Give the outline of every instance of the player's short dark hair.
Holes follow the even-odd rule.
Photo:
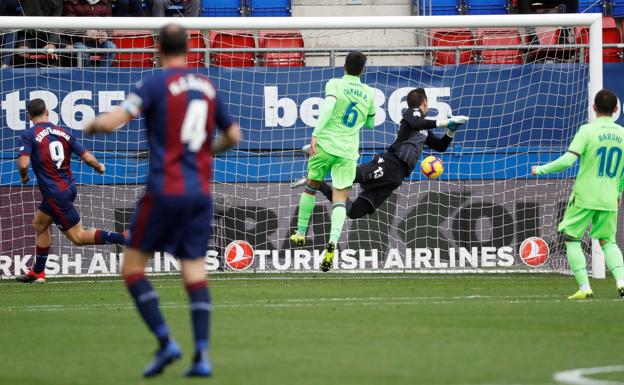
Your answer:
[[[353,51],[348,53],[346,57],[344,66],[346,73],[350,75],[357,76],[361,75],[364,70],[365,65],[367,59],[365,55],[357,51]]]
[[[42,99],[38,98],[34,99],[29,102],[27,107],[27,111],[31,118],[39,117],[40,116],[44,114],[46,110],[46,106],[44,101]]]
[[[594,100],[594,104],[596,108],[596,112],[600,114],[608,115],[612,115],[615,111],[618,103],[616,94],[608,89],[603,89],[597,93]]]
[[[421,106],[427,98],[427,96],[424,89],[422,88],[417,88],[410,91],[407,96],[407,100],[408,108],[417,108]]]
[[[175,24],[168,24],[161,28],[159,35],[159,52],[165,56],[177,56],[186,55],[188,47],[188,42],[187,44],[188,36],[186,30]]]

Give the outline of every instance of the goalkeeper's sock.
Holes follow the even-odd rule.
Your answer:
[[[307,229],[310,217],[312,215],[315,205],[315,195],[318,190],[314,188],[307,184],[306,183],[305,189],[301,196],[299,204],[297,231],[298,234],[303,236],[307,233]]]
[[[191,316],[195,343],[196,358],[201,358],[203,353],[208,352],[209,336],[209,328],[211,308],[211,300],[206,281],[202,281],[186,285],[186,288],[190,301]]]
[[[333,206],[331,218],[330,241],[336,244],[338,243],[346,217],[346,211],[345,202],[336,202]]]
[[[106,230],[95,230],[94,239],[94,244],[98,245],[103,244],[125,244],[125,236],[121,233],[105,231]]]
[[[32,271],[38,274],[42,273],[45,269],[46,264],[49,252],[50,246],[46,247],[42,247],[36,246],[36,254],[34,262],[32,265]]]
[[[602,246],[605,256],[606,263],[609,269],[616,281],[617,287],[624,287],[624,264],[622,252],[616,243],[610,242]]]
[[[570,267],[581,290],[587,292],[592,290],[589,284],[589,280],[586,267],[586,259],[582,249],[580,241],[570,241],[566,242],[565,241],[567,257]]]
[[[158,296],[149,282],[143,273],[137,273],[124,276],[124,278],[127,288],[134,300],[137,308],[141,316],[148,327],[157,338],[160,344],[161,349],[166,347],[169,342],[169,331],[159,308]]]

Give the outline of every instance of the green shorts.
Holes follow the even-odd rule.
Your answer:
[[[589,225],[591,224],[590,236],[595,239],[604,240],[615,242],[616,236],[618,213],[617,211],[606,211],[583,208],[575,206],[573,198],[565,212],[562,220],[558,226],[558,231],[576,239],[580,239],[584,234]]]
[[[331,178],[333,187],[340,190],[352,187],[356,175],[357,161],[336,156],[328,153],[317,145],[317,155],[309,159],[308,164],[308,179],[319,181],[324,181],[327,174],[331,169]]]

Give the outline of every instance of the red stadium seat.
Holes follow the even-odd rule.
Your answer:
[[[446,47],[469,46],[474,45],[474,39],[472,33],[467,30],[433,30],[431,46],[436,47]],[[434,65],[470,64],[473,63],[473,50],[461,50],[459,54],[459,63],[456,63],[456,50],[445,50],[441,51],[433,51],[433,61]]]
[[[206,48],[206,42],[203,34],[198,30],[188,30],[189,38],[188,44],[189,49],[199,49]],[[187,62],[189,67],[205,67],[205,52],[189,52],[187,56]]]
[[[619,29],[616,27],[607,27],[602,29],[603,44],[618,44],[622,42],[622,38]],[[603,62],[620,62],[622,59],[622,51],[618,48],[603,48]],[[575,30],[577,44],[589,44],[589,29],[586,27],[577,27]],[[589,62],[589,49],[585,49],[585,62]],[[602,18],[605,19],[612,19],[610,18]]]
[[[138,49],[146,48],[147,49],[151,49],[155,48],[155,43],[153,35],[150,31],[116,31],[113,38],[113,41],[117,48]],[[115,55],[113,66],[118,67],[154,67],[154,53],[150,52],[124,53],[122,52]]]
[[[210,48],[256,48],[254,36],[251,31],[210,31]],[[254,66],[255,52],[215,52],[210,55],[212,65],[224,67],[241,67]]]
[[[282,31],[270,30],[272,31],[259,31],[259,48],[277,48],[281,49],[288,48],[304,48],[304,42],[301,33],[297,31],[292,31],[288,30]],[[264,65],[272,67],[304,66],[304,52],[261,52],[260,57]]]
[[[477,30],[477,45],[484,46],[498,46],[521,45],[522,40],[517,29],[513,28],[507,28],[503,29],[481,29]],[[485,64],[521,64],[523,61],[521,49],[506,49],[490,50],[484,49],[481,53],[481,62]]]

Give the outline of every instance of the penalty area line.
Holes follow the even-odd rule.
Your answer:
[[[624,372],[624,365],[617,365],[615,366],[596,367],[588,368],[582,368],[558,372],[554,374],[553,379],[560,383],[570,385],[624,385],[624,382],[595,379],[589,378],[586,376],[595,374],[614,373],[619,373]]]

